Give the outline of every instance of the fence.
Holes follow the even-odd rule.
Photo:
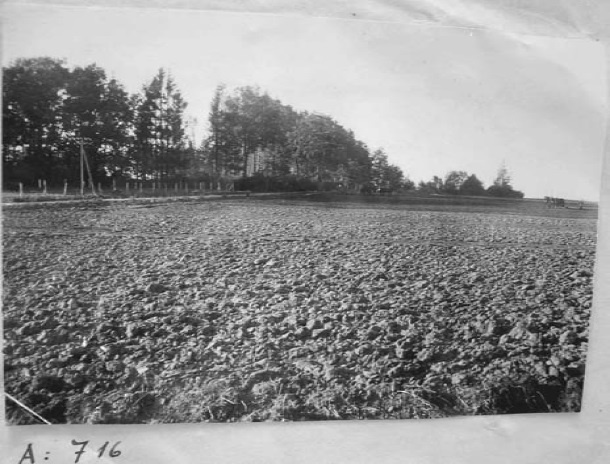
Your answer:
[[[24,185],[24,183],[18,183],[16,192],[19,197],[32,196],[84,196],[97,195],[107,197],[148,197],[181,196],[234,192],[234,184],[232,180],[200,181],[184,181],[170,182],[148,181],[113,181],[109,183],[98,182],[95,186],[87,183],[82,186],[71,184],[64,182],[62,186],[54,185],[48,185],[46,180],[40,178],[36,185]]]

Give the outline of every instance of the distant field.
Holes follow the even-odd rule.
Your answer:
[[[579,411],[585,366],[595,249],[597,209],[548,209],[544,202],[454,198],[371,197],[331,194],[292,195],[161,203],[141,201],[13,205],[4,209],[3,228],[5,390],[54,423],[109,423],[414,418],[472,414]],[[9,401],[6,416],[15,424],[35,421]]]
[[[441,211],[513,214],[581,219],[596,219],[598,212],[598,204],[593,202],[584,202],[581,210],[579,201],[566,200],[566,208],[550,208],[543,199],[510,199],[479,197],[449,196],[425,196],[414,194],[394,195],[390,196],[370,195],[351,195],[332,193],[311,193],[309,194],[283,194],[281,198],[288,200],[301,200],[323,204],[329,207],[366,207],[373,208],[377,207],[399,209]]]
[[[253,198],[269,200],[281,199],[285,201],[298,200],[325,204],[331,206],[345,205],[374,207],[379,206],[386,208],[399,207],[406,207],[413,210],[434,210],[511,213],[539,216],[577,218],[597,218],[598,204],[594,202],[582,202],[575,200],[566,200],[566,208],[550,208],[543,199],[511,199],[479,197],[427,195],[411,192],[404,194],[395,194],[390,196],[310,192],[312,193],[277,193],[249,194]],[[25,203],[50,202],[82,202],[80,195],[63,195],[57,192],[48,195],[36,194],[25,194],[22,199],[16,192],[3,192],[3,202],[8,203],[21,201]],[[178,194],[166,196],[159,194],[153,195],[149,192],[137,193],[133,195],[113,195],[106,193],[100,197],[86,196],[88,202],[99,200],[100,202],[116,200],[131,201],[145,201],[149,199],[159,201],[177,199]],[[229,196],[244,196],[245,192],[196,192],[191,191],[188,196],[183,194],[179,199],[195,201],[204,197]]]

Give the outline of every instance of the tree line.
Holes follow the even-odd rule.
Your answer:
[[[185,117],[186,104],[170,73],[162,69],[134,95],[129,94],[120,83],[95,64],[68,69],[61,60],[50,58],[19,59],[3,70],[3,174],[5,186],[17,182],[32,183],[42,178],[52,183],[80,183],[80,152],[82,144],[88,158],[94,182],[106,183],[111,179],[146,181],[205,180],[213,178],[280,177],[290,176],[318,183],[340,184],[348,188],[371,182],[377,186],[398,189],[402,187],[406,179],[400,168],[389,163],[382,149],[372,151],[349,130],[327,115],[295,110],[254,87],[241,87],[229,93],[223,85],[217,88],[207,116],[209,134],[198,147],[194,145],[193,123]]]
[[[258,178],[261,183],[266,179],[284,178],[291,176],[296,179],[306,179],[316,183],[356,190],[369,182],[379,188],[390,188],[395,190],[408,187],[410,182],[400,168],[388,162],[388,158],[382,148],[372,151],[349,130],[327,115],[305,111],[298,111],[254,87],[242,87],[230,92],[221,84],[215,91],[208,117],[209,133],[197,155],[198,171],[220,176],[248,178]],[[257,179],[250,179],[249,185],[256,185]]]
[[[80,147],[84,147],[95,182],[104,182],[111,178],[158,179],[171,177],[188,166],[189,145],[185,135],[184,112],[186,105],[171,76],[162,69],[136,94],[130,95],[116,79],[108,77],[105,71],[95,64],[68,69],[61,60],[49,58],[17,59],[11,66],[3,68],[3,178],[5,185],[17,181],[29,183],[42,178],[58,185],[64,181],[79,183]]]
[[[327,115],[294,109],[255,87],[247,86],[230,91],[222,84],[216,88],[208,114],[202,116],[207,122],[207,135],[197,147],[194,141],[195,121],[184,116],[187,105],[170,73],[161,68],[136,94],[129,94],[122,84],[95,64],[69,69],[62,60],[44,57],[17,60],[3,70],[3,181],[6,189],[18,182],[33,184],[40,178],[56,185],[66,182],[76,185],[80,182],[80,160],[81,146],[87,155],[93,182],[108,185],[114,180],[148,182],[204,181],[230,179],[243,188],[274,190],[337,188],[359,191],[393,191],[414,189],[415,185],[398,166],[391,164],[383,148],[372,150],[352,132]],[[418,188],[423,191],[452,194],[513,194],[508,177],[483,192],[476,176],[454,171],[443,180],[436,178],[427,183],[421,182]]]
[[[514,189],[511,183],[511,177],[506,167],[503,163],[498,171],[494,180],[490,186],[485,188],[483,182],[474,174],[470,174],[465,171],[449,171],[444,178],[435,176],[428,182],[421,181],[416,188],[420,191],[430,194],[460,195],[473,196],[486,196],[512,198],[524,198],[523,192]]]

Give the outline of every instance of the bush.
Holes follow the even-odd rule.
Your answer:
[[[518,191],[514,190],[511,186],[507,185],[503,186],[493,185],[487,188],[487,195],[494,197],[513,198],[523,198],[524,196],[523,192]]]
[[[234,186],[235,191],[270,192],[292,192],[315,191],[317,187],[316,183],[308,179],[294,176],[282,176],[268,177],[259,174],[251,177],[244,177],[235,181]]]

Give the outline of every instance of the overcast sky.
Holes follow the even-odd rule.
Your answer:
[[[576,199],[598,200],[601,176],[601,158],[605,134],[606,83],[603,46],[589,40],[540,38],[477,30],[419,25],[252,14],[145,9],[118,9],[4,5],[3,65],[21,57],[49,56],[66,59],[69,66],[96,63],[135,93],[162,67],[168,68],[189,105],[187,112],[199,120],[198,137],[205,132],[210,102],[216,85],[223,83],[230,87],[255,84],[272,96],[298,109],[328,114],[374,149],[383,147],[392,163],[399,165],[413,181],[428,180],[434,175],[444,176],[449,170],[464,170],[477,175],[488,187],[503,161],[512,175],[514,187],[532,198],[550,195]]]

